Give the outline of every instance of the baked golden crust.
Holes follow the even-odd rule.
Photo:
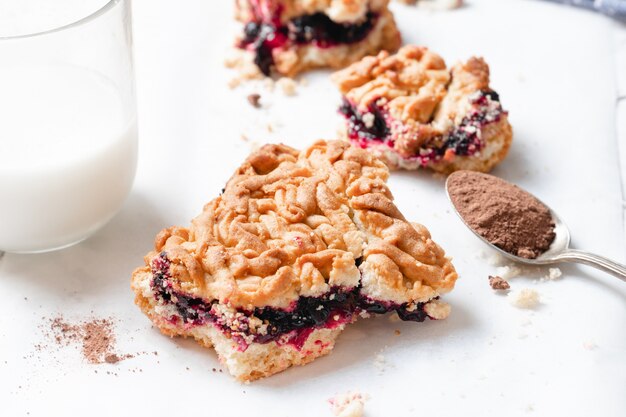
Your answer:
[[[489,83],[489,68],[483,59],[474,57],[449,69],[440,56],[424,47],[414,46],[404,46],[394,55],[382,50],[377,56],[367,57],[334,74],[333,79],[346,100],[361,114],[369,114],[373,107],[384,109],[390,136],[394,139],[391,147],[388,143],[380,144],[372,143],[372,150],[384,159],[390,167],[414,169],[421,165],[443,172],[448,172],[462,166],[471,166],[479,170],[489,170],[506,156],[512,139],[512,132],[507,116],[498,103],[489,100],[483,111],[497,111],[497,116],[485,123],[481,133],[486,148],[497,148],[483,154],[478,153],[474,156],[450,155],[429,163],[411,160],[431,144],[438,141],[461,123],[475,108],[476,93],[491,91]]]
[[[257,19],[271,21],[278,15],[281,23],[285,23],[292,19],[303,15],[321,12],[327,15],[334,21],[340,23],[354,23],[363,20],[368,11],[379,12],[387,10],[389,0],[236,0],[236,18],[241,21],[246,22]]]
[[[229,181],[222,195],[206,205],[201,215],[194,219],[190,228],[171,227],[160,232],[155,241],[155,250],[145,257],[146,266],[134,272],[133,282],[144,279],[154,258],[164,251],[171,262],[170,273],[176,289],[184,293],[246,309],[265,306],[286,307],[301,296],[316,296],[327,292],[333,286],[356,287],[362,279],[354,261],[361,259],[360,268],[364,276],[362,293],[373,298],[398,302],[425,302],[452,289],[457,276],[452,264],[424,227],[408,223],[393,203],[393,198],[385,183],[389,173],[384,164],[370,154],[340,141],[320,142],[301,152],[284,145],[267,145],[252,154]]]

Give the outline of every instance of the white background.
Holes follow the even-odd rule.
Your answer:
[[[339,97],[324,71],[306,75],[309,85],[292,98],[251,86],[231,91],[226,83],[233,74],[221,65],[238,26],[232,20],[232,1],[182,0],[135,0],[134,15],[140,130],[140,162],[134,190],[119,215],[94,237],[70,249],[43,255],[7,255],[0,262],[0,416],[62,416],[76,415],[107,416],[154,415],[316,417],[330,415],[327,398],[354,389],[370,395],[365,416],[626,416],[626,284],[585,267],[563,266],[564,278],[553,282],[534,282],[541,272],[510,280],[513,288],[533,287],[542,295],[541,305],[533,311],[519,310],[489,288],[486,277],[497,270],[478,255],[485,247],[455,218],[444,195],[443,180],[423,171],[394,173],[389,184],[405,217],[427,225],[435,238],[453,258],[460,275],[456,290],[445,298],[454,308],[447,321],[421,323],[391,323],[386,317],[359,322],[344,332],[331,356],[244,387],[225,374],[210,371],[220,366],[214,353],[191,342],[162,337],[134,305],[128,281],[160,229],[173,224],[186,225],[219,190],[252,147],[240,137],[242,133],[258,144],[269,141],[304,147],[316,138],[333,138],[342,122],[336,113]],[[623,27],[600,15],[539,1],[473,1],[459,11],[434,13],[393,5],[405,42],[429,45],[451,64],[474,54],[484,56],[492,67],[492,83],[509,112],[516,136],[510,155],[494,173],[527,188],[552,206],[571,228],[574,247],[591,250],[624,262],[626,253],[622,190],[616,125],[626,126],[626,113],[621,103],[622,125],[615,122],[618,95],[618,62],[622,62],[621,83],[626,72],[624,54],[617,58],[617,45],[626,45]],[[46,341],[42,332],[43,318],[61,313],[71,321],[91,316],[116,318],[119,353],[158,351],[159,355],[142,355],[115,365],[88,365],[74,349],[36,351],[35,345]],[[252,90],[261,93],[264,110],[253,109],[245,99]],[[386,364],[382,372],[373,362],[382,349]]]

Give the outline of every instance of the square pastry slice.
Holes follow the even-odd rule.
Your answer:
[[[471,58],[448,69],[440,56],[423,47],[405,46],[394,55],[384,51],[375,56],[367,57],[334,74],[333,78],[344,97],[340,112],[346,118],[347,136],[351,142],[382,158],[390,168],[413,169],[424,167],[444,173],[465,169],[487,172],[506,157],[512,140],[512,130],[508,120],[508,114],[501,106],[499,96],[489,85],[489,67],[482,58]]]
[[[237,43],[240,48],[250,51],[256,65],[262,73],[269,76],[273,70],[282,75],[293,76],[302,71],[317,67],[341,68],[366,56],[384,50],[396,51],[400,45],[401,39],[392,15],[388,8],[389,0],[236,0],[236,17],[244,23],[244,33]]]
[[[210,202],[188,228],[174,227],[163,230],[157,236],[154,250],[145,256],[145,266],[134,271],[131,285],[136,295],[136,303],[165,335],[195,338],[202,345],[215,348],[220,360],[238,380],[249,381],[274,374],[294,365],[305,364],[331,351],[340,332],[359,317],[395,311],[402,320],[417,321],[446,318],[450,306],[438,300],[440,295],[451,290],[457,278],[454,267],[423,225],[409,223],[399,211],[386,184],[389,169],[372,155],[343,141],[319,142],[301,152],[283,145],[267,145],[252,154],[228,182],[222,195]]]

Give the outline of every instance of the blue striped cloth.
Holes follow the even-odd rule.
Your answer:
[[[550,1],[577,6],[597,11],[616,18],[622,19],[626,19],[626,0],[548,0]]]

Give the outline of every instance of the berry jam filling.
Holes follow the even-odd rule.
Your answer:
[[[355,24],[344,24],[335,22],[322,12],[298,17],[293,19],[286,24],[281,24],[277,15],[271,22],[257,21],[248,22],[244,27],[244,34],[238,45],[240,48],[253,50],[255,54],[254,62],[264,75],[269,76],[271,72],[271,68],[274,63],[272,50],[291,44],[302,45],[311,44],[319,48],[329,48],[338,45],[356,43],[365,39],[375,25],[378,17],[375,13],[368,12],[362,22]]]
[[[395,310],[401,319],[407,321],[424,321],[428,316],[424,310],[424,303],[410,304],[397,304],[372,300],[360,294],[360,287],[349,289],[334,287],[327,293],[318,297],[300,297],[288,310],[271,307],[257,308],[252,311],[242,310],[219,304],[216,300],[210,301],[184,294],[173,287],[169,268],[171,263],[164,252],[152,261],[152,287],[158,302],[163,305],[174,307],[168,320],[173,324],[181,323],[186,326],[195,326],[209,324],[213,325],[236,340],[243,351],[251,343],[267,343],[273,341],[295,345],[299,350],[314,329],[325,328],[332,328],[351,322],[360,313],[384,314]]]
[[[356,141],[365,149],[367,141],[375,141],[390,142],[393,147],[393,142],[389,137],[391,133],[389,129],[383,112],[379,106],[374,102],[368,108],[367,117],[357,111],[355,107],[349,101],[344,98],[342,104],[339,109],[339,113],[343,115],[346,119],[348,124],[348,130],[350,139]]]
[[[425,144],[416,155],[410,157],[407,159],[416,159],[423,165],[443,159],[446,154],[450,152],[458,156],[470,156],[475,154],[483,148],[484,144],[481,137],[481,129],[487,125],[499,121],[504,112],[500,104],[498,94],[494,91],[480,91],[470,98],[472,109],[452,131]],[[367,148],[373,143],[387,144],[390,148],[394,146],[394,140],[390,127],[390,116],[375,103],[370,105],[366,113],[359,112],[354,105],[344,98],[338,112],[347,119],[349,139],[363,148]]]

